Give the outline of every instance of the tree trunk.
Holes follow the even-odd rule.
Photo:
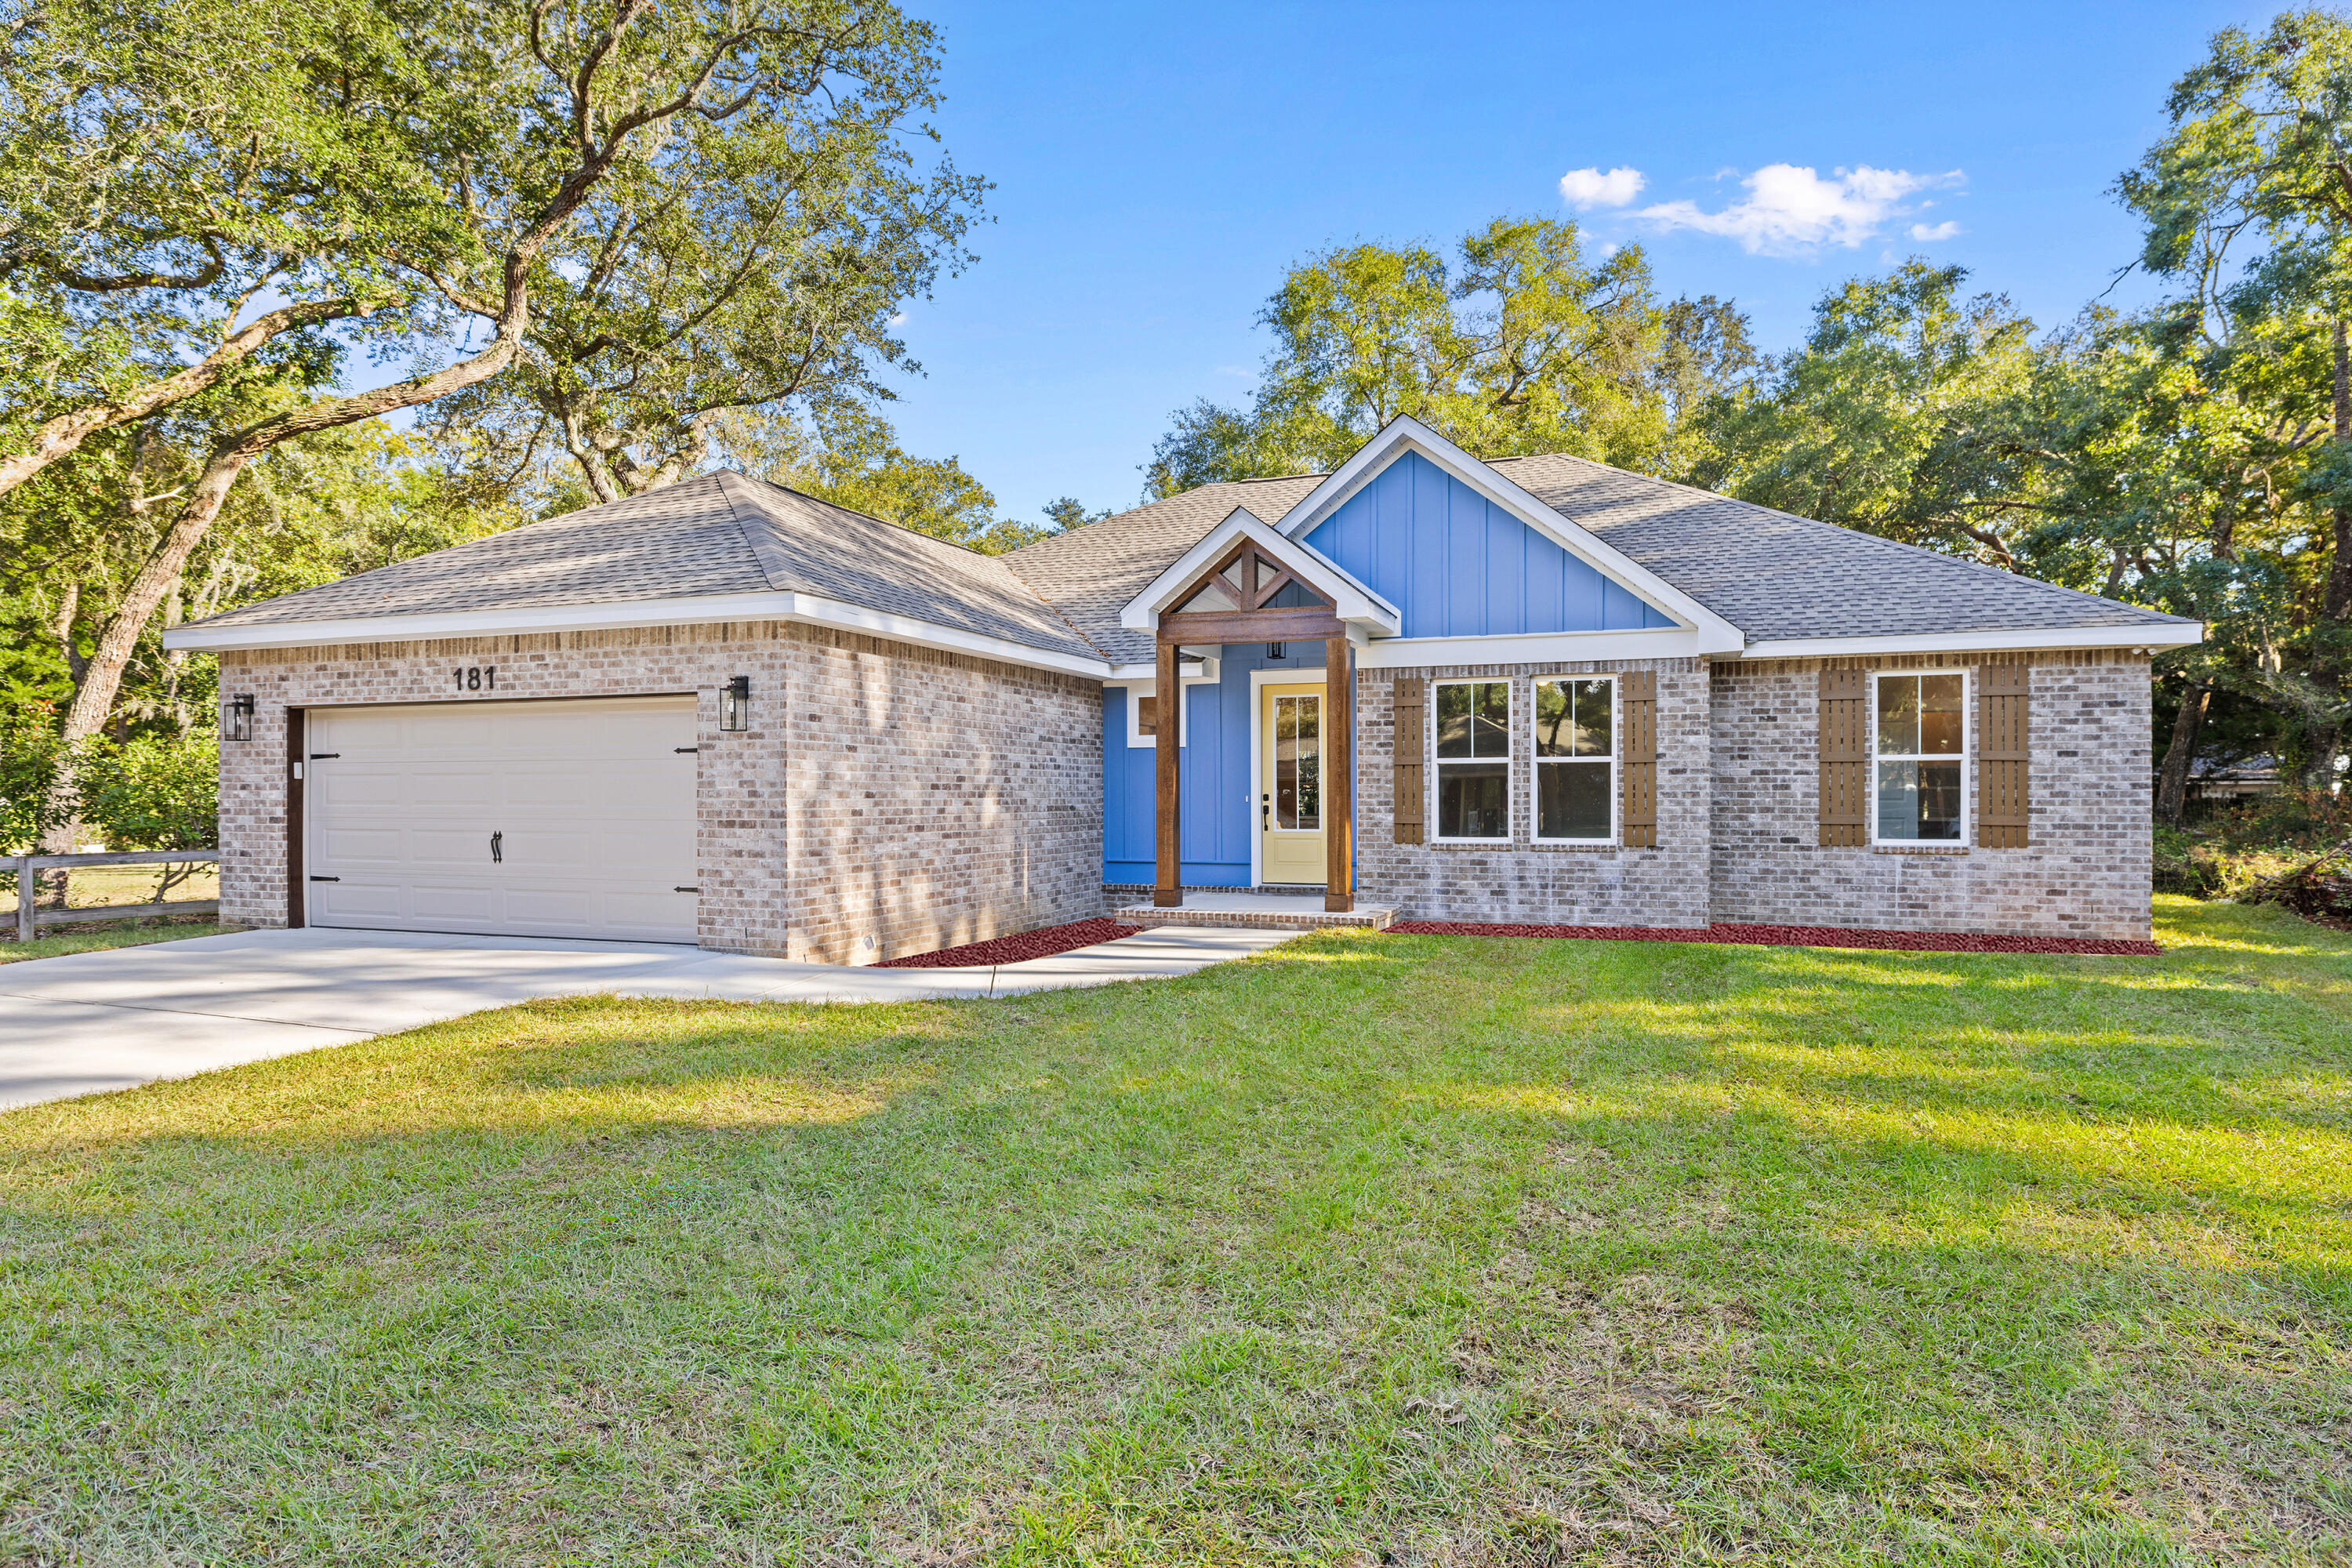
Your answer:
[[[2159,775],[2156,804],[2158,815],[2169,825],[2179,826],[2185,813],[2187,793],[2201,726],[2209,704],[2211,684],[2206,678],[2193,678],[2186,683]]]
[[[61,739],[67,749],[51,789],[51,805],[58,826],[49,836],[53,853],[68,853],[81,826],[72,818],[79,781],[71,748],[101,732],[111,715],[124,673],[145,628],[182,575],[189,557],[216,519],[232,485],[250,458],[240,451],[214,458],[170,527],[151,552],[103,626],[82,671],[62,728]]]
[[[2333,511],[2332,561],[2324,590],[2312,668],[2313,682],[2330,707],[2310,725],[2304,782],[2310,787],[2331,789],[2337,780],[2335,766],[2342,727],[2340,711],[2347,696],[2345,679],[2348,641],[2352,641],[2352,508],[2339,504]],[[2334,437],[2339,447],[2352,442],[2352,361],[2347,360],[2346,322],[2340,318],[2333,322],[2334,379]]]

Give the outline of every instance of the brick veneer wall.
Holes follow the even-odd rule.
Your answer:
[[[1397,904],[1403,919],[1703,928],[1710,921],[1710,682],[1705,667],[1695,658],[1595,663],[1448,666],[1358,672],[1358,896],[1362,901]],[[1623,673],[1644,668],[1657,671],[1657,848],[1543,844],[1534,839],[1527,752],[1534,676]],[[1513,689],[1512,840],[1507,846],[1436,843],[1434,741],[1427,747],[1428,840],[1420,846],[1393,843],[1394,679],[1401,676],[1435,679],[1508,678]]]
[[[701,754],[698,786],[699,941],[707,948],[832,963],[866,963],[1101,915],[1101,690],[1093,681],[797,625],[765,622],[225,652],[220,689],[257,695],[255,740],[222,745],[222,911],[224,920],[268,928],[287,923],[287,710],[349,704],[485,700],[449,692],[452,667],[496,664],[498,700],[698,693]],[[717,689],[738,673],[752,680],[751,728],[733,734],[718,730]]]
[[[1727,921],[2147,940],[2151,929],[2150,677],[2148,658],[2126,651],[2075,652],[1723,663],[1714,669],[1714,918]],[[1992,662],[2029,662],[2030,822],[2027,847],[2020,849],[1822,847],[1818,844],[1818,692],[1823,664],[1880,669],[1968,668]],[[1974,822],[1974,765],[1965,769]]]

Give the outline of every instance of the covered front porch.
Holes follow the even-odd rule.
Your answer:
[[[1356,913],[1354,647],[1368,636],[1395,631],[1395,611],[1309,548],[1288,541],[1245,511],[1236,511],[1127,608],[1126,624],[1152,632],[1156,656],[1150,696],[1129,692],[1134,738],[1150,749],[1151,909],[1164,924],[1175,910],[1195,910],[1201,923],[1325,924]],[[1213,891],[1187,893],[1188,871],[1207,873]],[[1188,813],[1206,816],[1210,831],[1188,830]],[[1386,911],[1353,923],[1385,925],[1394,910]],[[1221,858],[1203,862],[1204,847]]]

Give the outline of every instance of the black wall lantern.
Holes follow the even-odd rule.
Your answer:
[[[731,679],[722,690],[720,703],[720,730],[730,731],[741,731],[748,728],[750,680],[748,676],[739,675]]]
[[[249,742],[252,738],[257,700],[252,694],[239,694],[226,700],[222,711],[222,738],[228,741]]]

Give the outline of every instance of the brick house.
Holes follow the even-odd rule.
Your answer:
[[[221,658],[223,915],[241,921],[657,941],[831,963],[863,963],[1093,916],[1136,899],[1198,919],[1205,889],[1280,890],[1423,919],[1679,926],[1719,921],[2132,939],[2149,932],[2149,655],[2200,639],[2197,624],[1562,455],[1480,462],[1412,420],[1398,419],[1335,473],[1210,485],[993,558],[727,471],[561,517],[172,630],[166,643]]]

